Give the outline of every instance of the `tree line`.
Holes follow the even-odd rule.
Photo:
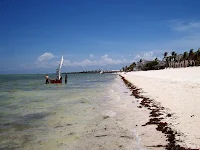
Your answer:
[[[167,52],[166,51],[163,55],[162,63],[163,61],[165,64],[164,68],[175,68],[184,67],[195,66],[199,66],[200,64],[200,48],[196,51],[193,50],[195,49],[190,49],[189,52],[185,51],[185,52],[181,54],[177,54],[175,51],[171,52],[171,54]],[[139,70],[138,66],[139,67],[143,60],[141,58],[138,62],[134,62],[127,66],[122,67],[121,71],[133,71],[134,69]],[[159,64],[159,61],[156,57],[156,59],[149,62],[145,64],[144,64],[143,68],[145,68],[145,70],[153,70],[155,66]]]
[[[164,55],[164,59],[166,62],[166,67],[175,68],[181,67],[198,66],[200,65],[200,47],[196,52],[192,49],[188,52],[186,51],[182,54],[177,54],[174,50],[171,54],[171,56],[168,56],[168,52],[165,52]]]

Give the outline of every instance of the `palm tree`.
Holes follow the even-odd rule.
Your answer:
[[[182,64],[183,60],[184,62],[183,55],[182,53],[181,56],[179,59],[179,67],[183,67]]]
[[[136,66],[136,62],[133,62],[132,66],[133,64],[133,70]]]
[[[169,63],[168,60],[169,62],[169,57],[167,57],[168,53],[169,52],[166,52],[163,54],[164,56],[163,60],[166,61],[166,66],[169,67]]]
[[[164,58],[166,59],[166,66],[169,67],[169,57]]]
[[[183,57],[184,63],[184,67],[186,67],[185,64],[186,59],[187,61],[188,56],[188,52],[184,52]]]
[[[172,61],[172,56],[169,56],[168,60],[169,58],[169,67],[172,67],[172,63],[171,65]]]
[[[173,57],[175,53],[175,52],[174,50],[171,54]]]
[[[196,66],[198,66],[200,62],[199,60],[200,56],[200,47],[195,54],[194,59]]]
[[[172,56],[171,61],[172,59],[174,63],[175,62],[175,54],[176,54],[174,50],[171,54]],[[172,67],[174,67],[173,64]],[[174,64],[174,65],[175,65],[176,64]]]
[[[130,65],[127,69],[130,71],[134,71],[133,70],[136,65],[136,63],[134,62],[131,64]]]
[[[179,67],[181,67],[181,63],[183,60],[183,56],[184,55],[180,54],[177,56],[178,66]]]
[[[192,48],[189,52],[189,57],[191,60],[192,56],[194,56],[194,53]]]
[[[199,58],[200,55],[200,48],[199,48],[196,53],[197,53]]]
[[[189,60],[192,60],[192,64],[189,65],[193,65],[194,57],[195,54],[194,53],[192,48],[189,52]]]
[[[169,52],[165,52],[164,55],[164,57],[167,57],[168,53]]]
[[[176,67],[175,64],[177,61],[177,53],[174,53],[174,69]]]
[[[196,66],[198,64],[197,60],[198,62],[198,53],[197,51],[194,55],[194,59]]]
[[[168,54],[168,52],[166,52],[162,55],[164,55],[164,58],[165,60]]]

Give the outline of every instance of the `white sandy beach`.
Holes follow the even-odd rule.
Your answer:
[[[141,94],[154,100],[159,104],[164,107],[166,112],[173,114],[172,117],[166,118],[165,117],[165,121],[169,123],[171,128],[181,134],[181,136],[175,138],[182,141],[182,142],[177,143],[184,147],[193,148],[200,148],[200,134],[199,130],[200,120],[200,67],[192,67],[188,68],[184,68],[170,69],[150,71],[145,71],[131,72],[124,74],[125,73],[120,74],[125,77],[131,83],[139,88],[144,92]]]

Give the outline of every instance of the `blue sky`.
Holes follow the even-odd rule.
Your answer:
[[[96,69],[119,69],[124,65],[126,65],[141,58],[148,59],[153,59],[156,57],[162,58],[162,54],[166,51],[171,52],[174,50],[179,53],[186,51],[192,48],[196,49],[200,47],[200,0],[194,0],[191,1],[185,0],[108,0],[0,0],[0,7],[0,73],[44,73],[55,72],[62,54],[64,55],[64,65],[62,71],[78,71]]]

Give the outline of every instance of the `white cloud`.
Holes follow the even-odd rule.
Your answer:
[[[82,61],[78,62],[72,62],[69,60],[64,60],[63,66],[71,66],[75,67],[80,66],[84,67],[89,66],[98,66],[113,65],[120,64],[124,61],[116,60],[115,60],[111,58],[107,55],[102,56],[99,60],[92,60],[94,61],[87,59],[86,59]]]
[[[49,60],[55,57],[52,53],[48,52],[45,52],[45,53],[41,55],[38,57],[38,61],[41,61],[39,62]]]
[[[78,66],[84,67],[88,66],[92,66],[95,65],[95,61],[92,61],[88,59],[85,59],[85,60],[78,62],[73,62],[72,61],[71,66],[77,67]]]
[[[133,59],[134,60],[128,60],[123,57],[121,60],[116,59],[118,60],[113,59],[107,55],[103,55],[99,60],[94,60],[86,59],[82,61],[78,62],[72,62],[69,60],[64,60],[64,62],[63,66],[65,66],[69,67],[69,66],[73,67],[77,67],[82,66],[80,67],[96,66],[100,66],[113,65],[128,64],[130,63],[139,61],[139,59],[152,60],[153,60],[157,57],[159,58],[157,59],[162,59],[161,56],[157,56],[153,51],[149,51],[151,52],[147,52],[143,53],[140,57],[140,55],[136,55]]]
[[[65,60],[64,58],[63,65],[64,66],[71,66],[71,61],[69,60]]]
[[[154,52],[146,52],[145,54],[144,52],[143,59],[148,60],[150,60],[154,58],[153,53]]]
[[[123,62],[119,60],[113,60],[113,59],[108,57],[108,55],[104,55],[103,57],[102,55],[100,62],[99,60],[100,65],[109,65],[120,64]]]
[[[134,58],[134,60],[138,60],[142,58],[141,57],[140,55],[136,55]]]
[[[124,58],[124,57],[119,60],[120,59],[114,59],[106,55],[101,56],[98,60],[87,59],[80,61],[75,61],[67,60],[64,58],[63,66],[66,67],[82,67],[99,66],[103,66],[128,64],[133,62],[139,61],[137,60],[142,59],[151,60],[156,58],[156,56],[154,56],[154,52],[150,51],[151,52],[147,52],[141,55],[137,55],[132,59],[134,60],[128,60]],[[59,63],[59,59],[61,58],[57,57],[50,53],[44,53],[43,55],[39,56],[36,65],[37,63],[37,68],[56,68]],[[55,59],[52,59],[53,58]]]
[[[200,29],[200,22],[195,22],[183,21],[173,20],[171,21],[170,22],[170,23],[173,29],[179,31],[188,31],[193,29],[197,30],[195,29]]]
[[[56,57],[51,53],[49,52],[45,52],[45,53],[39,56],[36,62],[36,67],[39,68],[50,68],[56,65],[55,63],[57,62],[50,61],[54,58]]]
[[[140,59],[149,60],[154,60],[157,56],[158,59],[162,60],[162,58],[161,53],[153,52],[155,51],[149,51],[151,52],[146,52],[140,55],[136,55],[133,59],[132,62],[136,62],[140,60]]]
[[[90,58],[94,58],[94,55],[92,54],[89,55]]]

